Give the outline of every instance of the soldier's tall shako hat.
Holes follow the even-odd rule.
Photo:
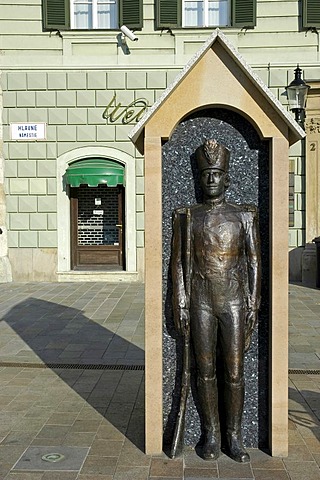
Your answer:
[[[205,169],[211,168],[215,168],[223,171],[228,173],[229,165],[230,151],[223,145],[218,143],[215,139],[211,139],[206,141],[199,147],[198,147],[195,153],[196,155],[197,165],[200,172]]]

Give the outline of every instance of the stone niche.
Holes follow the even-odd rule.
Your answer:
[[[262,288],[263,296],[259,316],[259,329],[254,338],[250,350],[246,356],[246,397],[243,420],[244,442],[249,447],[266,447],[268,430],[268,350],[269,282],[269,161],[269,142],[262,141],[252,125],[238,113],[224,109],[211,108],[198,111],[185,119],[176,127],[169,141],[162,146],[162,208],[163,228],[162,233],[163,255],[163,296],[164,300],[163,369],[163,411],[165,435],[163,443],[169,443],[179,398],[176,394],[181,376],[181,346],[174,330],[171,302],[172,294],[170,268],[172,225],[172,211],[180,205],[196,204],[201,198],[201,190],[195,181],[196,173],[195,150],[206,139],[214,138],[231,150],[230,169],[231,182],[226,195],[227,200],[236,203],[255,204],[259,209],[259,221],[262,250]],[[195,445],[200,437],[199,417],[191,394],[187,411],[185,444]]]
[[[245,445],[252,447],[267,447],[273,456],[286,456],[288,447],[288,426],[287,422],[288,400],[288,355],[288,176],[289,172],[288,151],[290,145],[303,138],[304,133],[221,32],[217,29],[131,133],[130,137],[145,158],[145,248],[146,372],[146,453],[159,454],[172,430],[172,423],[177,405],[177,390],[181,368],[181,346],[172,325],[170,262],[171,240],[171,217],[173,209],[180,205],[194,204],[199,201],[200,189],[195,181],[194,166],[194,151],[206,139],[214,138],[231,149],[230,173],[231,183],[226,196],[231,202],[255,204],[259,208],[260,230],[262,241],[262,305],[259,316],[259,327],[255,333],[251,347],[246,356],[246,395],[243,423]],[[185,443],[194,446],[200,438],[200,427],[195,402],[190,394],[186,428]]]

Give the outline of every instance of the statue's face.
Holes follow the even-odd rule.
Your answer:
[[[202,171],[200,178],[200,182],[204,195],[208,198],[213,198],[218,197],[223,194],[227,186],[227,182],[226,173],[218,169],[214,168],[209,168]]]

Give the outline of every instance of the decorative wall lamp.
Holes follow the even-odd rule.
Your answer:
[[[304,128],[305,113],[305,109],[308,91],[310,86],[305,83],[305,81],[301,78],[302,72],[298,64],[297,67],[294,72],[295,72],[295,77],[293,81],[286,87],[287,96],[289,103],[289,107],[291,111],[295,113],[295,119],[300,126]]]

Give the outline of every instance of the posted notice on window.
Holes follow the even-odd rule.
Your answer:
[[[27,123],[10,123],[11,140],[26,140],[30,141],[35,140],[46,140],[46,123],[42,122],[43,123],[33,123],[29,122]]]

